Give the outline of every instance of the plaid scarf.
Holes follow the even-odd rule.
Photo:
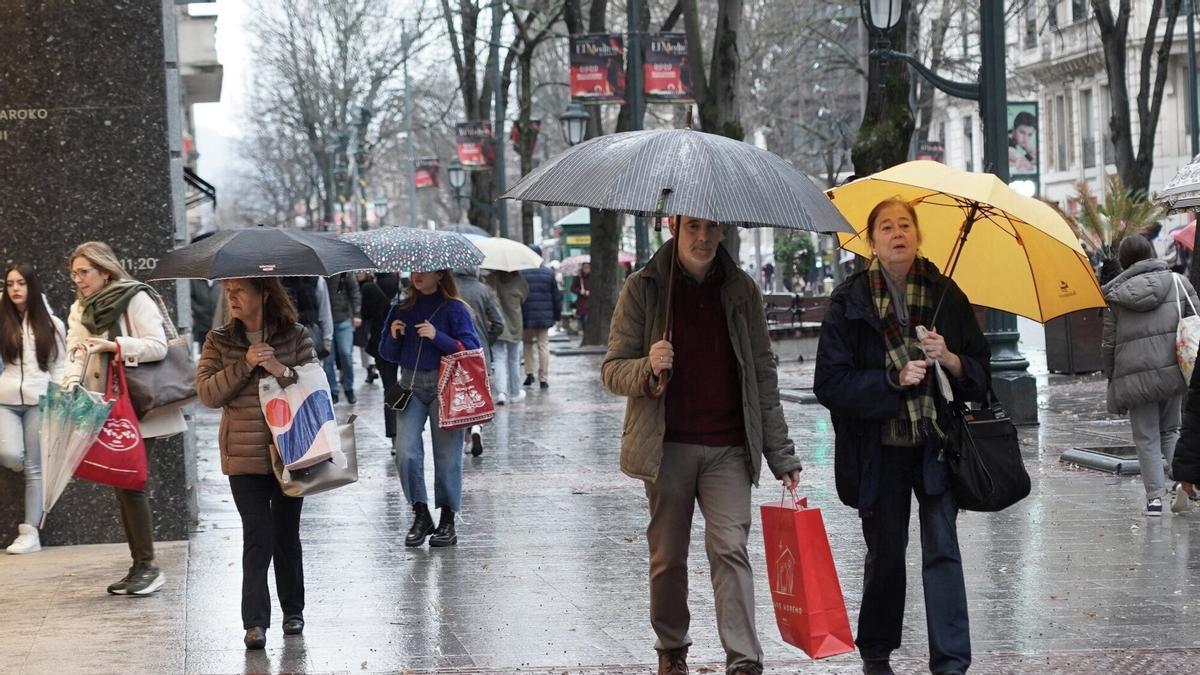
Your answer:
[[[916,257],[906,279],[906,296],[909,312],[908,326],[904,326],[898,321],[880,262],[877,257],[871,264],[867,276],[874,307],[882,325],[882,336],[885,344],[887,364],[898,373],[910,360],[910,346],[914,347],[913,352],[919,352],[919,344],[915,336],[915,327],[919,325],[930,327],[937,299],[934,292],[933,281],[940,273],[935,266],[923,257]],[[887,423],[891,426],[884,434],[896,439],[908,439],[916,446],[932,434],[940,438],[944,436],[936,423],[936,408],[929,384],[933,379],[931,370],[924,384],[906,389],[902,392],[903,413]]]

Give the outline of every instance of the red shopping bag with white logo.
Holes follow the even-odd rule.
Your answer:
[[[96,440],[87,452],[75,471],[75,476],[91,481],[125,489],[139,491],[144,490],[147,483],[148,472],[146,450],[137,417],[128,391],[123,361],[119,349],[110,360],[105,399],[116,400]]]
[[[785,503],[762,505],[761,512],[769,582],[778,626],[783,640],[801,649],[815,660],[855,650],[841,588],[820,510],[807,508],[807,498],[796,499],[793,491],[794,506]]]
[[[442,357],[439,370],[438,390],[438,421],[440,429],[449,430],[467,427],[490,421],[495,417],[495,410],[490,388],[486,364],[482,349],[464,350],[459,342],[460,351]]]

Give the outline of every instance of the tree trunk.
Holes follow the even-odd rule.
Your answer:
[[[889,60],[883,69],[879,59],[871,58],[869,62],[867,98],[862,122],[852,148],[851,157],[857,176],[865,176],[907,161],[909,145],[914,128],[914,119],[908,104],[910,81],[907,65],[897,60]],[[902,52],[906,50],[907,17],[901,17],[901,21],[892,31],[892,49]]]
[[[521,176],[525,176],[532,171],[535,140],[532,124],[532,66],[533,48],[527,45],[519,57],[519,117],[518,121],[519,139],[518,148]],[[521,206],[522,239],[526,244],[536,243],[533,219],[535,206],[532,202],[522,201]]]

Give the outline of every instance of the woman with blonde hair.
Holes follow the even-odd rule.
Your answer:
[[[102,242],[87,242],[75,248],[68,260],[70,276],[77,288],[77,298],[71,307],[68,319],[67,346],[68,357],[64,374],[64,384],[80,383],[90,391],[104,392],[110,356],[119,350],[125,367],[131,369],[165,359],[168,349],[164,320],[151,287],[131,278],[109,246]],[[114,487],[133,562],[127,575],[107,588],[110,594],[147,595],[159,589],[165,581],[165,574],[154,564],[153,519],[146,492]],[[165,407],[149,411],[138,421],[148,456],[153,453],[158,439],[186,431],[186,423],[179,407]]]
[[[271,601],[267,580],[268,567],[273,563],[283,619],[283,634],[298,635],[304,630],[304,580],[299,526],[303,499],[284,496],[273,473],[271,458],[273,439],[259,400],[259,380],[273,376],[282,388],[298,381],[294,367],[317,361],[309,331],[298,319],[298,313],[278,278],[242,278],[222,281],[230,321],[208,332],[197,373],[197,393],[204,406],[222,409],[219,438],[222,471],[227,477],[243,525],[242,592],[241,610],[247,650],[264,649],[271,615]]]
[[[427,536],[433,548],[456,545],[455,513],[461,511],[463,429],[444,430],[439,427],[437,385],[441,355],[480,348],[469,307],[459,296],[454,276],[450,270],[412,272],[412,283],[402,301],[392,308],[384,324],[379,350],[380,357],[400,366],[397,382],[413,391],[409,402],[397,416],[397,432],[394,440],[396,462],[405,496],[414,509],[414,521],[405,540],[405,546],[422,546]],[[430,426],[435,473],[435,506],[441,509],[440,522],[435,530],[429,509],[424,474],[424,448],[421,435],[427,420]]]

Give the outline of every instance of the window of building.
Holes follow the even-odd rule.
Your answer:
[[[1036,48],[1037,44],[1037,19],[1036,6],[1032,3],[1025,4],[1024,15],[1024,48],[1029,49]]]
[[[1071,4],[1072,10],[1072,22],[1079,22],[1087,19],[1088,9],[1088,4],[1087,0],[1072,0]]]
[[[1048,26],[1052,29],[1057,29],[1058,25],[1058,18],[1057,16],[1059,0],[1047,0],[1047,16]]]
[[[1095,113],[1093,92],[1090,88],[1080,91],[1081,119],[1082,160],[1084,168],[1093,168],[1096,164],[1096,154]]]
[[[1055,97],[1054,115],[1055,129],[1054,135],[1056,166],[1059,171],[1068,169],[1067,153],[1068,139],[1066,121],[1066,102],[1064,96],[1059,95]]]
[[[1100,118],[1099,125],[1103,151],[1103,161],[1105,165],[1114,163],[1115,159],[1115,147],[1112,142],[1110,125],[1111,123],[1111,103],[1109,89],[1107,86],[1101,86],[1099,95],[1100,101]]]
[[[975,156],[973,130],[973,118],[969,116],[963,118],[964,160],[965,163],[964,170],[973,172],[975,164]]]

